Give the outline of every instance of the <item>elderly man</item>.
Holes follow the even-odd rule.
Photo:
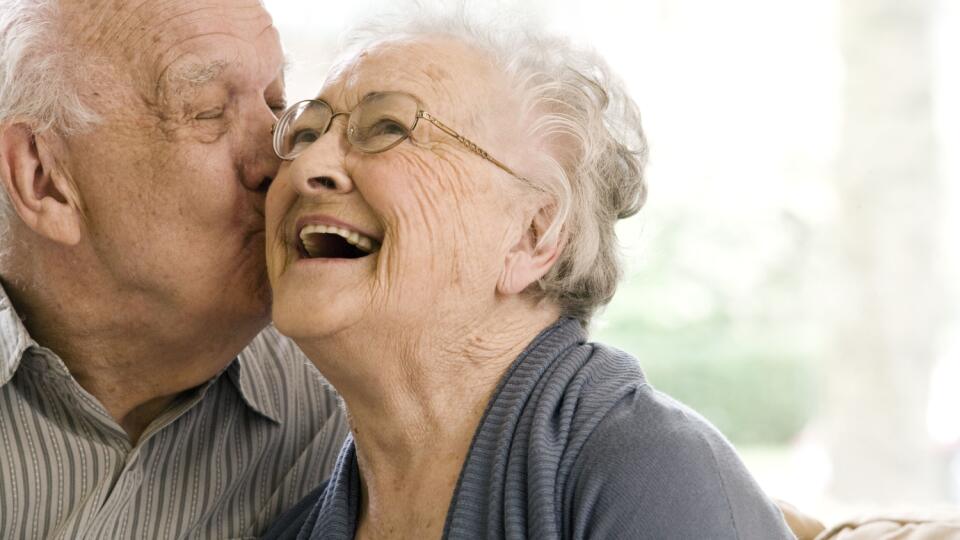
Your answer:
[[[238,538],[258,535],[275,516],[325,478],[347,429],[336,397],[294,347],[267,329],[270,295],[265,277],[263,208],[266,190],[278,165],[270,147],[270,129],[284,103],[281,48],[271,20],[258,0],[0,0],[0,180],[4,189],[0,303],[0,538]]]

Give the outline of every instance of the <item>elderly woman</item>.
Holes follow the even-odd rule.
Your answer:
[[[792,538],[777,508],[762,494],[727,441],[700,416],[650,387],[633,356],[587,340],[585,329],[593,313],[612,298],[619,274],[614,224],[643,205],[645,148],[636,108],[596,56],[561,41],[525,34],[483,33],[455,20],[426,22],[422,18],[405,28],[365,32],[332,72],[318,98],[292,105],[275,126],[275,151],[285,161],[267,197],[267,246],[275,325],[298,343],[343,397],[353,428],[330,480],[273,526],[268,538],[751,538]]]

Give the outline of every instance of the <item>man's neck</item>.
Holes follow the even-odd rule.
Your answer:
[[[164,317],[157,311],[137,309],[137,301],[92,291],[79,291],[69,286],[69,280],[51,278],[39,283],[4,275],[4,287],[24,325],[34,340],[58,355],[79,385],[98,400],[108,413],[126,432],[132,444],[136,443],[147,428],[182,392],[203,384],[225,368],[265,324],[266,320],[224,328],[221,321],[185,321],[174,316]]]

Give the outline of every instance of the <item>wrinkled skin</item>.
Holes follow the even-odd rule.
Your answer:
[[[293,337],[344,398],[351,420],[364,489],[357,538],[439,538],[458,473],[476,425],[499,378],[531,339],[560,315],[558,307],[522,293],[554,263],[558,246],[533,247],[542,231],[543,200],[516,179],[422,119],[410,139],[383,153],[365,154],[352,147],[346,139],[346,117],[337,117],[330,131],[292,161],[283,163],[267,199],[267,261],[274,292],[273,318],[279,330]],[[504,77],[483,54],[448,37],[432,36],[385,42],[344,61],[332,74],[319,95],[337,111],[351,111],[369,92],[396,91],[415,95],[424,109],[523,175],[530,169],[524,157],[533,150],[529,141],[518,140],[522,118]],[[306,259],[298,252],[298,224],[307,218],[359,232],[382,243],[380,250],[361,258]]]
[[[77,40],[103,58],[87,97],[105,122],[88,134],[68,139],[65,164],[78,186],[85,209],[88,238],[118,290],[144,296],[145,303],[180,310],[186,319],[218,314],[237,323],[255,319],[263,325],[269,300],[262,256],[263,203],[267,179],[274,174],[277,163],[270,150],[268,136],[276,110],[283,108],[282,54],[273,23],[256,1],[204,1],[164,2],[126,2],[100,3],[80,2],[73,6],[95,22]]]
[[[276,299],[273,320],[288,335],[307,338],[331,335],[346,329],[395,333],[401,328],[419,335],[428,327],[433,340],[459,341],[460,335],[435,335],[439,331],[453,330],[451,323],[469,324],[474,314],[492,309],[505,254],[523,230],[516,196],[521,193],[515,179],[421,119],[411,139],[386,152],[367,155],[351,147],[345,137],[345,117],[338,117],[328,134],[315,143],[299,159],[284,165],[268,197],[268,261]],[[503,81],[486,60],[455,43],[416,43],[400,45],[392,43],[364,53],[333,75],[319,95],[337,111],[351,111],[368,92],[401,91],[417,96],[423,108],[505,160],[513,157],[509,146],[513,122],[507,110],[490,108],[496,83],[478,93],[475,80]],[[319,215],[334,218],[383,241],[381,251],[358,260],[300,261],[295,249],[297,219]],[[328,176],[333,182],[317,181]]]
[[[52,131],[38,134],[32,146],[23,126],[4,129],[2,139],[19,180],[5,186],[19,185],[15,235],[20,241],[3,273],[11,297],[34,338],[60,355],[78,382],[97,398],[135,441],[144,428],[179,393],[207,381],[226,366],[268,322],[270,298],[263,255],[265,194],[279,163],[270,146],[270,130],[284,104],[281,47],[271,19],[257,0],[216,0],[122,1],[64,0],[60,47],[78,51],[84,65],[69,75],[101,122],[88,131],[63,135]]]

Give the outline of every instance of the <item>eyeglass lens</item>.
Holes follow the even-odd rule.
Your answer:
[[[349,115],[347,134],[348,141],[359,150],[369,153],[382,152],[395,146],[407,138],[416,123],[419,105],[415,99],[405,93],[370,93]],[[329,130],[335,115],[328,104],[319,100],[308,100],[296,104],[286,111],[278,122],[274,139],[274,146],[277,153],[282,159],[293,159]]]

